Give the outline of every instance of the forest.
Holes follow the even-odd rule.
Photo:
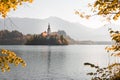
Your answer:
[[[43,33],[39,34],[29,34],[25,35],[20,32],[16,30],[12,31],[5,30],[1,30],[0,33],[0,44],[3,45],[68,45],[68,40],[67,42],[68,38],[70,41],[69,37],[67,38],[68,37],[58,34],[59,32],[57,34],[57,32],[54,34],[49,36],[49,40],[47,36],[43,36]]]

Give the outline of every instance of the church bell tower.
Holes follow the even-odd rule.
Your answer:
[[[47,35],[49,36],[51,32],[50,24],[48,23]]]

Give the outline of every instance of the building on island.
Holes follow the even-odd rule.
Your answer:
[[[48,22],[48,26],[47,33],[49,36],[51,32],[50,24]]]
[[[51,32],[51,27],[49,23],[48,22],[48,27],[46,31],[43,32],[39,35],[35,35],[31,36],[31,38],[27,40],[26,44],[29,45],[68,45],[68,43],[66,39],[64,38],[63,33],[66,33],[62,31],[62,34],[59,30],[59,35],[58,32]]]
[[[48,24],[47,35],[47,39],[49,39],[50,38],[51,30],[49,22]]]

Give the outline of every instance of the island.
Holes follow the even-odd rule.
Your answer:
[[[10,30],[0,30],[0,45],[110,45],[113,43],[110,41],[99,41],[85,40],[81,41],[83,40],[78,41],[80,40],[75,40],[68,35],[64,30],[60,30],[56,31],[53,32],[51,28],[51,26],[48,22],[48,26],[46,26],[47,28],[45,31],[41,32],[39,33],[41,34],[23,34],[23,33],[16,30],[8,31]]]
[[[67,40],[62,33],[63,32],[57,31],[59,32],[51,32],[50,24],[48,24],[48,26],[47,31],[45,31],[40,34],[28,35],[26,36],[27,40],[25,44],[28,45],[68,45],[68,41]]]

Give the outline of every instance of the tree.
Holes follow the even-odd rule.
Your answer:
[[[83,18],[87,18],[87,19],[92,16],[96,15],[100,15],[106,17],[107,20],[111,20],[111,19],[115,20],[119,20],[118,19],[120,15],[120,0],[96,0],[93,4],[89,4],[88,3],[89,7],[93,8],[91,9],[94,14],[95,15],[86,15],[81,12],[77,10],[75,13],[76,14],[81,15],[79,16]]]
[[[4,49],[1,49],[1,50],[0,54],[1,52],[0,57],[0,67],[2,71],[2,72],[9,71],[10,71],[10,66],[8,65],[13,63],[15,66],[19,66],[17,65],[21,63],[24,68],[26,65],[25,61],[21,58],[16,56],[16,55],[17,54],[12,51]],[[0,0],[0,13],[3,18],[6,18],[8,12],[10,12],[13,8],[13,10],[17,10],[16,9],[18,5],[22,5],[22,3],[26,2],[30,2],[31,4],[32,0]]]
[[[83,12],[78,11],[74,12],[78,15],[80,15],[80,17],[89,19],[91,17],[95,15],[97,15],[104,16],[107,20],[111,21],[109,20],[118,20],[118,19],[120,15],[120,0],[96,0],[92,5],[90,4],[88,5],[92,8],[92,12],[95,14],[91,15],[92,14],[88,15],[81,13]],[[110,62],[107,67],[103,68],[98,67],[100,66],[95,66],[94,64],[88,63],[84,63],[84,65],[89,65],[91,67],[96,69],[96,71],[94,72],[87,73],[87,74],[92,76],[91,80],[120,80],[120,63],[117,61],[115,61],[115,62],[111,64]],[[109,47],[104,48],[108,51],[106,52],[111,52],[111,55],[109,56],[114,56],[115,58],[119,58],[120,56],[120,31],[114,31],[111,29],[109,29],[110,35],[112,39],[113,42],[114,40],[114,44],[113,44]]]
[[[99,66],[93,65],[95,64],[88,63],[84,63],[84,65],[90,66],[90,67],[95,69],[95,71],[94,72],[90,72],[86,74],[89,75],[92,77],[91,80],[120,80],[120,64],[118,59],[120,56],[120,31],[114,31],[111,29],[109,29],[110,34],[112,39],[114,42],[114,44],[112,46],[108,47],[105,48],[110,55],[111,58],[112,56],[117,60],[113,63],[111,63],[109,62],[107,67],[102,68]]]
[[[17,65],[21,63],[24,68],[26,66],[26,62],[21,58],[19,57],[12,51],[4,49],[1,50],[0,59],[0,67],[2,71],[2,72],[9,71],[10,71],[10,66],[8,65],[13,63],[15,66],[19,66]]]
[[[6,17],[8,12],[9,12],[13,9],[14,10],[16,10],[18,5],[22,5],[22,3],[26,2],[30,2],[30,3],[34,0],[0,0],[0,13],[3,18],[5,18]]]

